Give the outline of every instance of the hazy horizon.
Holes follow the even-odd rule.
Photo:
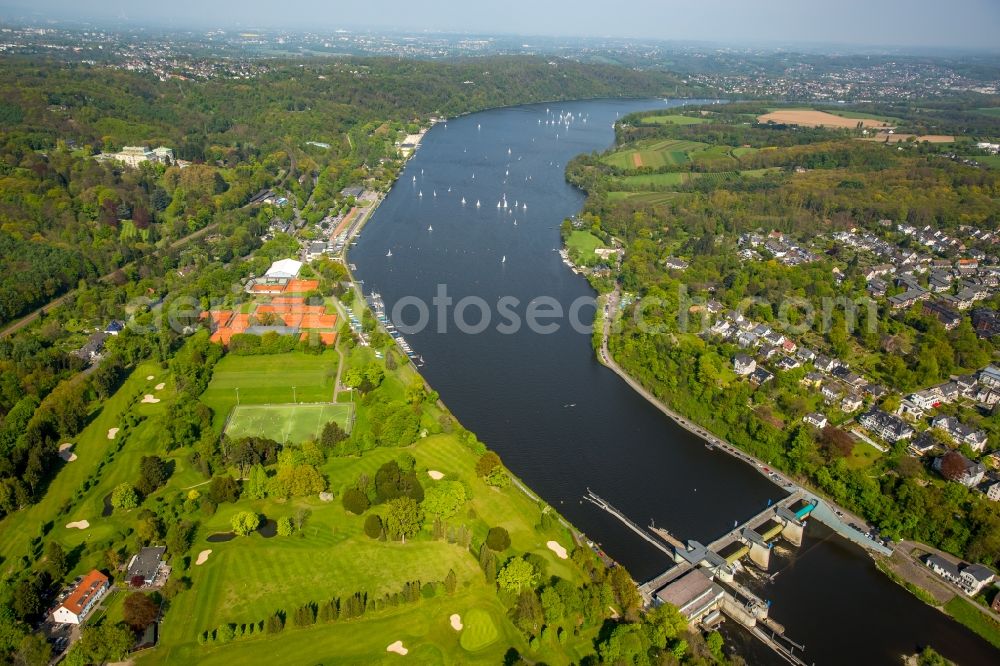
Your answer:
[[[348,0],[332,5],[321,0],[301,0],[290,14],[288,5],[258,0],[176,0],[170,3],[151,3],[133,0],[90,0],[83,8],[78,0],[36,0],[32,2],[0,0],[0,9],[7,17],[41,20],[89,20],[96,24],[113,22],[179,28],[261,28],[306,30],[363,29],[565,37],[596,37],[668,40],[740,44],[766,44],[838,45],[862,47],[908,47],[999,50],[1000,3],[995,0],[953,0],[942,13],[940,3],[927,0],[844,0],[834,3],[811,0],[766,0],[753,4],[738,0],[637,0],[627,5],[627,13],[612,10],[606,3],[587,0],[565,3],[543,3],[514,0],[487,6],[449,0],[425,5],[417,10],[403,0]]]

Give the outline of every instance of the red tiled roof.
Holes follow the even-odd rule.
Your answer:
[[[93,570],[84,577],[81,581],[66,598],[60,605],[76,615],[81,615],[88,604],[108,583],[109,579],[99,571]]]

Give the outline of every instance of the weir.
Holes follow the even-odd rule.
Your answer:
[[[713,621],[720,612],[747,628],[751,633],[791,664],[804,666],[805,662],[795,655],[795,650],[803,651],[804,647],[783,636],[783,628],[769,618],[769,604],[735,580],[735,574],[742,566],[739,561],[747,556],[754,565],[765,571],[769,568],[771,552],[774,540],[780,537],[797,547],[801,545],[804,529],[804,520],[812,514],[818,503],[814,498],[807,499],[803,491],[798,489],[707,545],[691,539],[685,544],[666,530],[652,525],[645,530],[589,488],[584,499],[612,515],[634,532],[670,557],[675,563],[661,574],[638,587],[646,607],[667,603],[677,606],[691,624]]]

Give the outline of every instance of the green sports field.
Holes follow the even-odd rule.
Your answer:
[[[233,440],[250,436],[261,436],[281,442],[300,443],[304,441],[317,438],[326,424],[331,421],[337,421],[345,430],[349,430],[352,403],[310,403],[302,404],[289,403],[268,405],[239,405],[233,408],[224,433]]]

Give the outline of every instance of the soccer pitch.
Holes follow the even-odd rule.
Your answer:
[[[224,433],[231,439],[238,439],[252,436],[269,438],[282,443],[299,443],[312,439],[318,439],[324,426],[331,421],[337,421],[345,431],[349,431],[353,404],[316,403],[290,404],[238,405],[233,408]]]

